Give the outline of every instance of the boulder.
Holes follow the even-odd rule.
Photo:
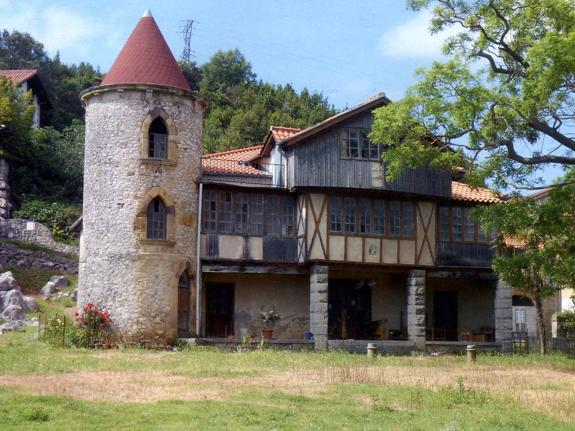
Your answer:
[[[48,299],[55,295],[59,290],[59,288],[57,288],[55,283],[51,281],[50,281],[44,285],[40,291],[42,298],[47,299]]]
[[[38,305],[35,299],[29,296],[24,296],[23,299],[23,305],[22,307],[25,312],[30,312],[37,311],[38,309]]]
[[[20,288],[16,280],[13,276],[10,270],[1,274],[0,275],[0,291],[6,291],[15,289],[20,290]]]
[[[19,305],[11,305],[6,307],[0,315],[0,319],[7,321],[21,321],[25,320],[25,316],[24,311]]]
[[[70,281],[64,276],[59,275],[55,276],[52,276],[48,281],[54,283],[57,289],[59,290],[70,285]]]
[[[18,332],[22,331],[22,322],[20,321],[10,321],[12,322],[7,322],[1,325],[0,326],[0,333],[3,333],[13,331]]]

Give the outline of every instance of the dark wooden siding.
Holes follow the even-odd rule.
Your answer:
[[[490,268],[493,256],[492,247],[486,243],[468,243],[445,241],[438,240],[437,245],[437,255],[436,253],[437,266],[444,266],[449,267],[454,266],[458,267],[463,266],[481,268]]]
[[[263,260],[269,262],[296,262],[298,257],[298,242],[296,237],[264,237],[263,242]]]
[[[375,165],[382,165],[381,161],[362,160],[341,158],[340,133],[342,128],[350,127],[371,128],[372,118],[371,113],[366,113],[356,118],[345,122],[293,147],[293,168],[290,169],[288,178],[290,187],[311,187],[373,189],[387,190],[444,197],[449,197],[451,193],[451,178],[450,173],[426,168],[420,168],[407,172],[397,181],[390,183],[385,180],[374,184],[372,175]]]

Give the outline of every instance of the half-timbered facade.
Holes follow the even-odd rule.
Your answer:
[[[302,340],[305,332],[312,332],[316,348],[337,347],[361,349],[368,340],[390,350],[421,348],[475,342],[500,348],[510,335],[511,299],[509,288],[500,283],[490,270],[492,253],[488,238],[472,215],[474,206],[498,203],[498,198],[488,189],[475,189],[453,180],[449,172],[420,168],[406,172],[397,182],[387,182],[381,155],[385,148],[369,142],[373,110],[390,102],[381,93],[360,105],[304,130],[272,126],[263,145],[203,156],[200,184],[201,205],[199,283],[196,321],[198,333],[208,338],[239,338],[241,330],[259,333],[258,311],[275,308],[283,318],[276,327],[275,338],[286,341]]]

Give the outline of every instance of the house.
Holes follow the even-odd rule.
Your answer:
[[[33,119],[33,128],[39,128],[42,123],[43,111],[49,109],[51,105],[48,99],[44,88],[36,69],[23,69],[21,70],[0,70],[0,78],[4,77],[12,81],[15,85],[20,87],[23,92],[31,91],[33,99],[33,103],[35,108]]]
[[[511,288],[498,280],[490,268],[492,248],[471,214],[472,207],[500,202],[492,192],[453,181],[450,172],[426,168],[411,169],[395,182],[387,182],[381,156],[386,147],[372,144],[368,136],[373,120],[372,111],[391,103],[383,93],[306,129],[272,126],[262,145],[201,156],[202,122],[205,102],[190,89],[149,11],[145,12],[100,86],[86,90],[81,96],[86,109],[85,191],[80,252],[79,306],[90,302],[110,312],[119,334],[127,340],[155,343],[191,333],[208,341],[239,339],[244,331],[260,333],[259,312],[274,309],[283,317],[273,330],[276,342],[301,343],[312,335],[315,349],[365,349],[366,342],[376,342],[385,351],[430,350],[473,343],[492,349],[509,349],[511,334]]]

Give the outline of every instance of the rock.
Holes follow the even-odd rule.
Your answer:
[[[24,296],[23,299],[23,308],[25,312],[30,312],[37,311],[38,309],[38,305],[35,299],[29,296]]]
[[[49,282],[50,282],[54,283],[57,289],[61,289],[70,285],[70,281],[64,276],[59,275],[50,277]]]
[[[21,306],[19,307],[23,308],[24,301],[24,297],[20,290],[13,289],[6,292],[2,295],[2,308],[1,306],[2,311],[8,307],[14,305]]]
[[[54,282],[50,281],[44,285],[40,291],[42,298],[47,299],[48,299],[55,295],[59,290]]]
[[[9,290],[15,289],[20,290],[20,288],[16,280],[10,271],[8,271],[1,274],[0,275],[0,290],[6,291]]]
[[[0,326],[0,333],[11,332],[9,331],[21,332],[22,330],[22,322],[20,321],[13,321],[11,322],[7,322],[1,325]]]
[[[25,315],[23,309],[18,305],[10,305],[4,309],[4,310],[0,315],[0,319],[7,321],[21,321],[25,320]]]
[[[78,291],[76,288],[74,291],[70,293],[70,297],[73,301],[77,301],[78,295]]]

